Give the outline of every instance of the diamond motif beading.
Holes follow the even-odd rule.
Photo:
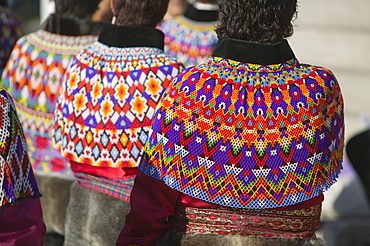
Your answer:
[[[76,162],[99,167],[136,167],[140,159],[156,107],[164,91],[172,78],[178,74],[183,68],[181,64],[164,55],[163,51],[155,48],[121,48],[109,47],[97,41],[96,43],[79,53],[71,63],[70,67],[67,71],[56,112],[55,131],[54,141],[56,147],[61,149],[62,155]],[[79,143],[82,151],[76,149]]]
[[[14,99],[21,123],[24,128],[26,139],[29,146],[30,160],[35,170],[48,173],[51,172],[66,175],[73,175],[69,165],[59,151],[52,147],[51,142],[51,132],[53,127],[55,107],[64,73],[70,62],[75,54],[82,49],[95,42],[97,38],[96,36],[66,36],[48,32],[40,29],[21,38],[17,41],[3,74],[2,81],[2,86],[7,89]]]

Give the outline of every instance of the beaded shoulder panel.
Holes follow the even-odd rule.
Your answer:
[[[121,48],[109,47],[97,41],[95,44],[78,54],[67,71],[56,112],[56,120],[54,136],[55,144],[66,158],[77,162],[100,167],[136,167],[143,151],[143,147],[148,138],[149,128],[151,124],[155,109],[170,80],[183,70],[183,66],[176,61],[165,56],[162,50],[142,47],[136,48]]]
[[[64,55],[68,55],[72,56],[79,52],[83,49],[95,42],[99,37],[94,35],[90,35],[70,36],[52,33],[41,29],[37,31],[29,34],[25,37],[30,44],[34,46],[43,51],[50,53]]]
[[[213,57],[206,64],[190,68],[176,77],[169,87],[157,110],[152,129],[140,168],[148,175],[162,180],[171,187],[196,198],[224,206],[255,209],[270,208],[292,205],[319,195],[334,183],[342,167],[344,123],[343,114],[343,100],[339,86],[333,74],[328,69],[300,64],[295,59],[282,64],[266,66],[247,64],[221,58]]]
[[[0,88],[0,209],[8,206],[26,198],[39,197],[40,195],[28,156],[26,143],[21,125],[18,119],[16,110],[11,97],[5,90]]]
[[[165,34],[165,52],[169,55],[177,58],[178,61],[183,63],[185,67],[188,67],[200,64],[206,62],[208,58],[212,53],[217,44],[218,40],[215,31],[214,32],[217,22],[195,22],[183,16],[180,16],[161,23],[160,28]]]
[[[30,156],[32,164],[35,170],[46,172],[55,172],[67,174],[72,174],[63,157],[51,145],[50,136],[54,119],[54,111],[63,76],[73,56],[79,51],[94,43],[97,39],[97,36],[65,36],[52,33],[43,30],[39,30],[23,37],[18,41],[13,50],[2,77],[2,86],[7,89],[14,99],[18,112],[20,120],[25,131],[27,141],[30,147]]]

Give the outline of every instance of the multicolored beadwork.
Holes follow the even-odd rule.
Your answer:
[[[171,79],[179,73],[183,68],[181,64],[165,56],[161,49],[141,47],[137,48],[123,48],[109,47],[97,41],[96,43],[78,54],[67,71],[56,113],[56,120],[54,138],[56,147],[60,148],[63,156],[76,162],[98,167],[137,167],[145,144],[148,138],[149,129],[155,109]]]
[[[287,206],[307,200],[320,194],[334,183],[342,167],[343,143],[344,134],[343,101],[339,86],[333,74],[328,69],[301,64],[294,58],[282,64],[268,65],[257,65],[239,62],[218,57],[211,57],[206,64],[190,68],[174,79],[157,109],[155,118],[142,161],[139,168],[148,175],[162,180],[171,187],[193,197],[209,202],[229,207],[259,209]]]
[[[79,51],[96,41],[97,36],[67,36],[51,33],[44,30],[39,30],[21,38],[14,48],[2,78],[2,85],[7,88],[14,98],[20,119],[25,131],[27,142],[30,147],[30,158],[34,169],[38,171],[72,175],[69,165],[61,155],[59,151],[52,147],[51,142],[51,132],[53,127],[55,106],[64,74],[73,56]]]
[[[179,17],[162,22],[159,28],[165,33],[165,52],[169,55],[175,57],[178,61],[183,63],[185,67],[188,67],[200,64],[206,62],[216,45],[218,40],[215,31],[214,32],[217,21],[211,22],[196,22],[189,19],[184,16],[177,16]]]
[[[11,97],[5,90],[0,88],[0,209],[11,205],[21,200],[34,197],[39,197],[40,195],[28,156],[26,143],[21,125],[18,119],[16,110]]]

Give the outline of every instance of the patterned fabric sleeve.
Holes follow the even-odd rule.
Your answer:
[[[23,130],[18,118],[14,104],[8,93],[4,90],[0,88],[0,209],[11,205],[28,198],[33,198],[41,196],[30,164],[25,140]]]

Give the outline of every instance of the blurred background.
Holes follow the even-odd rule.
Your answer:
[[[370,13],[370,1],[366,0],[301,0],[299,4],[299,11],[294,36],[289,40],[297,57],[302,62],[323,66],[331,69],[336,76],[341,86],[345,103],[346,143],[355,135],[370,128]],[[346,155],[343,165],[344,169],[339,177],[339,181],[325,193],[325,199],[323,207],[321,234],[330,246],[347,245],[370,245],[370,216],[369,201],[365,194],[364,188]],[[363,163],[363,165],[370,165],[370,163]],[[370,145],[367,150],[370,152]]]
[[[336,76],[341,86],[345,101],[346,142],[356,134],[370,128],[370,0],[301,0],[299,4],[299,13],[295,25],[295,34],[289,39],[292,47],[300,62],[323,66],[331,69]],[[370,246],[370,214],[369,201],[365,194],[363,186],[357,174],[346,156],[343,166],[345,167],[338,181],[325,195],[322,218],[322,225],[318,235],[325,239],[329,246]],[[21,21],[24,34],[37,30],[40,24],[53,10],[53,0],[9,0],[9,6],[14,13]],[[58,244],[47,241],[46,246]]]

